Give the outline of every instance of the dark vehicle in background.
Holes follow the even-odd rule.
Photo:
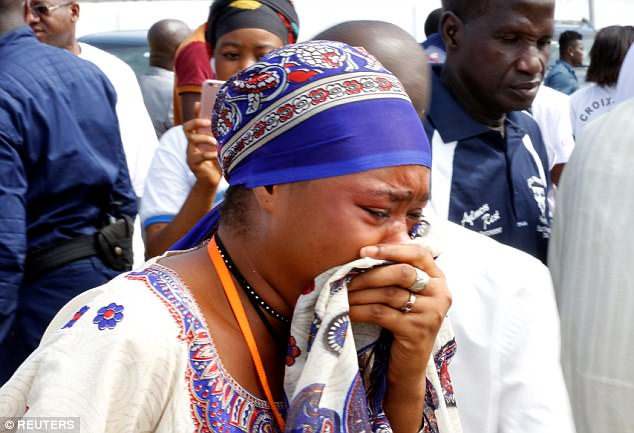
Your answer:
[[[108,52],[118,57],[132,67],[138,77],[148,70],[149,50],[147,40],[147,30],[133,30],[131,31],[115,31],[91,34],[82,36],[78,40]]]
[[[583,19],[580,21],[556,21],[555,26],[555,32],[551,44],[551,54],[549,60],[549,68],[556,63],[559,58],[559,46],[558,42],[560,34],[568,30],[573,30],[579,32],[583,37],[584,56],[583,65],[574,68],[580,84],[585,83],[585,78],[588,66],[589,66],[589,54],[596,34],[596,30],[587,19]]]

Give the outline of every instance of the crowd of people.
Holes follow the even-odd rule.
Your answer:
[[[627,276],[634,202],[630,199],[634,101],[634,26],[610,26],[596,32],[585,84],[578,81],[575,69],[583,63],[582,35],[570,30],[559,35],[559,60],[548,68],[554,29],[555,0],[445,0],[426,20],[423,43],[395,25],[379,21],[350,21],[333,26],[300,43],[300,18],[290,0],[212,0],[207,18],[195,30],[175,19],[160,20],[148,30],[149,71],[138,79],[122,60],[75,39],[80,3],[61,0],[0,0],[0,418],[79,417],[82,432],[307,432],[542,433],[634,432],[634,350],[630,344],[634,289]],[[206,79],[222,80],[210,118],[200,115],[201,91]]]

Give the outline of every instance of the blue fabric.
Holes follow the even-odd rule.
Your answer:
[[[505,119],[505,137],[475,120],[459,103],[439,79],[440,67],[433,67],[432,82],[432,105],[425,124],[430,139],[438,132],[441,147],[457,141],[453,158],[451,179],[446,179],[432,170],[432,182],[450,182],[450,193],[448,215],[441,215],[458,224],[491,237],[503,243],[520,249],[540,259],[545,263],[550,229],[550,212],[546,199],[550,183],[546,151],[538,126],[528,114],[521,112],[510,112]],[[531,155],[524,143],[526,135],[531,139],[538,161]],[[438,149],[434,141],[434,152]],[[434,165],[438,157],[434,154]],[[543,202],[537,202],[543,196]],[[541,179],[543,172],[545,179]]]
[[[579,84],[573,67],[566,62],[561,60],[558,60],[548,73],[544,81],[545,85],[568,95],[573,93],[579,89]]]
[[[168,223],[172,221],[174,219],[175,215],[156,215],[158,216],[154,216],[147,218],[143,225],[144,229],[148,227],[153,224],[160,223]]]
[[[444,51],[446,51],[444,42],[440,34],[440,33],[437,32],[435,33],[430,34],[426,40],[422,42],[422,46],[426,49],[432,47],[436,47],[441,49]]]
[[[17,310],[24,279],[24,265],[27,252],[60,240],[94,233],[115,201],[121,203],[116,214],[136,215],[137,203],[131,185],[121,142],[115,110],[116,95],[110,83],[97,67],[64,50],[39,43],[30,27],[22,27],[0,35],[0,156],[0,341],[5,339]],[[75,285],[72,275],[68,275],[63,286]],[[55,311],[51,311],[42,320],[49,320]]]
[[[212,130],[218,141],[219,161],[229,185],[242,185],[249,188],[344,175],[385,167],[416,164],[429,167],[431,163],[429,144],[417,113],[397,78],[366,53],[341,43],[322,41],[312,41],[287,46],[268,54],[259,62],[233,77],[219,90],[212,120]],[[192,248],[207,237],[220,218],[217,206],[182,239],[171,248],[178,249]]]
[[[72,262],[50,272],[40,278],[33,280],[26,278],[21,287],[19,309],[12,318],[9,335],[0,342],[0,385],[6,381],[30,353],[38,346],[40,339],[53,316],[71,299],[85,291],[103,284],[116,276],[119,272],[107,267],[98,257],[94,256]]]
[[[425,55],[430,63],[437,64],[441,64],[445,62],[446,58],[446,50],[444,42],[440,34],[438,33],[433,33],[424,41],[421,44],[425,52]]]

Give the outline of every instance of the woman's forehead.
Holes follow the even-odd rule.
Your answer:
[[[310,194],[310,191],[328,192],[332,194],[361,194],[371,197],[382,198],[392,201],[406,201],[427,200],[429,193],[429,168],[418,165],[386,167],[350,174],[294,183],[292,188],[301,190],[303,194]]]

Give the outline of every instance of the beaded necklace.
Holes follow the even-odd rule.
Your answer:
[[[283,323],[290,324],[290,318],[279,313],[264,301],[251,286],[240,272],[233,262],[226,250],[217,233],[215,236],[217,246],[221,256],[227,267],[237,281],[252,303],[262,309],[276,319],[282,321]]]

